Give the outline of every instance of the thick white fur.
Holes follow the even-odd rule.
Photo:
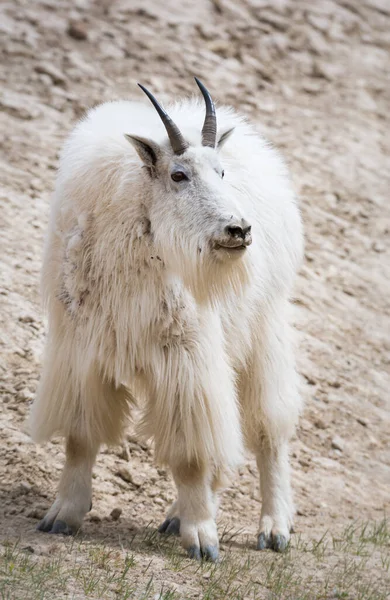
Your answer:
[[[293,509],[290,495],[287,446],[301,408],[288,320],[289,296],[302,253],[302,227],[298,209],[281,157],[240,117],[226,107],[217,108],[218,132],[235,127],[234,133],[219,152],[201,146],[200,133],[204,117],[204,105],[190,99],[166,108],[192,147],[185,154],[187,162],[200,172],[199,200],[184,192],[179,203],[166,181],[150,177],[124,133],[149,138],[161,146],[168,169],[173,160],[164,128],[154,108],[145,102],[112,102],[93,108],[69,136],[62,153],[45,252],[43,272],[43,292],[50,320],[43,374],[31,417],[32,435],[39,442],[61,433],[69,440],[83,440],[86,455],[94,457],[98,444],[119,441],[134,397],[144,409],[141,431],[154,438],[157,460],[171,465],[180,495],[175,510],[180,519],[184,547],[217,545],[214,492],[219,474],[236,466],[242,459],[243,441],[257,456],[262,477],[263,510],[260,531],[281,533],[288,539]],[[239,260],[216,257],[208,248],[219,221],[231,214],[252,224],[253,243]],[[64,492],[57,499],[52,521],[60,511],[62,521],[79,526],[88,502],[74,502],[67,514]],[[225,180],[216,180],[205,164],[220,163],[225,171]],[[77,469],[68,459],[62,481],[77,480]],[[94,463],[89,459],[82,463],[84,487]]]

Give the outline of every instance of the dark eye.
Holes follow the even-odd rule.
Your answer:
[[[180,171],[176,171],[171,174],[171,179],[176,182],[180,182],[188,179],[184,172]]]
[[[226,171],[222,170],[221,177],[222,178],[224,178],[225,172]]]

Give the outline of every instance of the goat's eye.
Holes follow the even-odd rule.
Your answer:
[[[171,174],[171,179],[176,182],[180,182],[188,179],[184,172],[180,171],[176,171]]]
[[[222,178],[224,178],[225,172],[226,171],[222,170],[221,177]]]

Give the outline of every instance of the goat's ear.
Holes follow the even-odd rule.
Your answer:
[[[221,149],[225,143],[229,138],[234,131],[234,129],[236,128],[232,127],[223,132],[220,136],[218,140],[217,147],[219,149]]]
[[[154,142],[148,139],[142,137],[126,134],[124,134],[125,137],[133,146],[146,167],[153,168],[156,164],[158,157],[160,153],[160,147]]]

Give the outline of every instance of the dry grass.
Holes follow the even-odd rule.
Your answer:
[[[244,546],[244,540],[239,532],[224,530],[221,539],[223,549],[221,562],[215,565],[194,563],[187,559],[177,540],[159,536],[154,529],[148,528],[125,543],[114,544],[96,544],[82,538],[62,539],[53,555],[36,555],[31,546],[24,546],[22,540],[4,543],[0,559],[0,600],[40,600],[70,598],[112,599],[119,600],[140,599],[178,600],[184,598],[196,598],[204,600],[245,600],[276,599],[306,600],[321,599],[386,600],[390,586],[390,535],[389,522],[385,519],[380,522],[354,523],[335,536],[328,532],[317,539],[305,539],[301,536],[293,536],[293,541],[284,555],[276,555],[270,552],[258,553]]]

